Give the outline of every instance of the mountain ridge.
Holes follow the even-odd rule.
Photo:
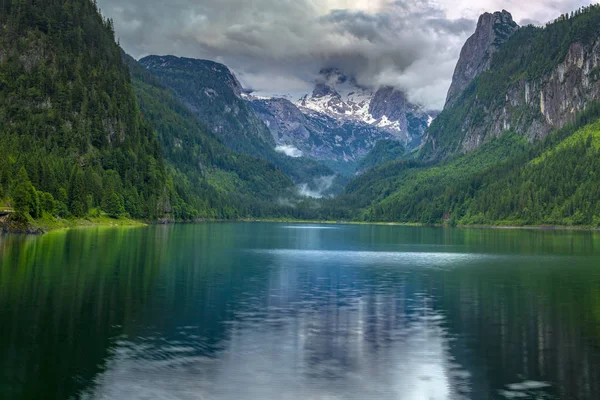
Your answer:
[[[329,166],[340,173],[350,175],[361,172],[361,160],[366,157],[379,141],[397,141],[401,146],[412,149],[420,146],[427,128],[437,113],[424,111],[421,107],[411,104],[404,93],[387,85],[374,90],[359,85],[353,77],[345,75],[338,68],[322,69],[312,92],[293,102],[285,98],[274,98],[255,97],[250,94],[244,94],[271,131],[277,145],[295,152],[307,155]],[[371,160],[381,159],[376,157]]]

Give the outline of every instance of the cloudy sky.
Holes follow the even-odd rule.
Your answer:
[[[97,0],[104,15],[114,19],[116,32],[124,49],[136,58],[151,54],[168,54],[213,60],[224,63],[236,73],[244,86],[261,94],[289,94],[293,97],[311,90],[319,70],[325,67],[335,67],[355,76],[361,85],[374,86],[390,84],[406,91],[410,99],[428,108],[439,110],[443,105],[457,59],[464,42],[472,33],[481,12],[507,9],[518,23],[543,23],[591,2],[582,0],[172,0]]]

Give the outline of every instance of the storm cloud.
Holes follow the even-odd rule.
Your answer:
[[[167,2],[155,0],[97,0],[105,16],[114,18],[117,36],[125,50],[137,58],[151,54],[172,55],[209,59],[224,63],[236,73],[244,86],[261,94],[286,94],[293,97],[311,90],[319,70],[332,66],[356,77],[358,83],[367,86],[392,85],[406,91],[410,100],[430,109],[440,109],[443,105],[461,47],[474,30],[477,18],[482,12],[506,9],[512,12],[517,22],[542,23],[591,2],[572,0],[497,1],[493,0],[398,0],[174,0]]]

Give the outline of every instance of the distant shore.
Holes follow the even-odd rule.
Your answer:
[[[373,222],[333,220],[303,220],[268,218],[263,219],[253,218],[247,218],[226,220],[222,219],[198,219],[191,221],[177,221],[170,219],[162,219],[155,221],[143,221],[126,218],[90,217],[91,218],[67,219],[42,219],[24,223],[0,219],[0,234],[20,234],[41,235],[52,231],[75,228],[96,227],[142,227],[152,225],[164,225],[180,223],[184,224],[213,222],[268,223],[309,224],[334,225],[363,225],[386,226],[425,227],[468,229],[528,230],[565,231],[600,231],[600,227],[574,226],[558,226],[546,225],[530,226],[508,225],[461,225],[451,226],[443,224],[406,223],[398,222]]]
[[[514,225],[457,225],[456,228],[467,229],[488,229],[511,230],[531,230],[554,231],[600,231],[600,227],[584,226],[571,226],[549,225],[526,225],[522,226]]]
[[[365,225],[388,226],[419,227],[451,228],[464,229],[488,229],[511,230],[537,230],[560,231],[600,231],[600,227],[582,226],[537,225],[525,225],[521,226],[517,225],[460,225],[452,226],[445,224],[404,223],[402,222],[375,222],[353,221],[343,221],[299,220],[277,219],[243,219],[236,222],[263,222],[267,223],[316,224],[347,225]]]

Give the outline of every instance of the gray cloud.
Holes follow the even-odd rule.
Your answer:
[[[516,20],[544,21],[587,3],[580,0],[551,1],[493,0],[409,0],[394,1],[380,0],[175,0],[167,2],[155,0],[97,0],[104,14],[114,19],[117,35],[126,51],[137,57],[153,54],[167,54],[210,59],[227,64],[238,76],[244,85],[265,94],[295,94],[310,91],[318,71],[324,67],[335,67],[355,76],[360,84],[374,87],[384,84],[391,84],[406,91],[410,99],[428,108],[442,108],[454,67],[463,43],[473,30],[477,16],[482,12],[506,8],[514,12]]]

